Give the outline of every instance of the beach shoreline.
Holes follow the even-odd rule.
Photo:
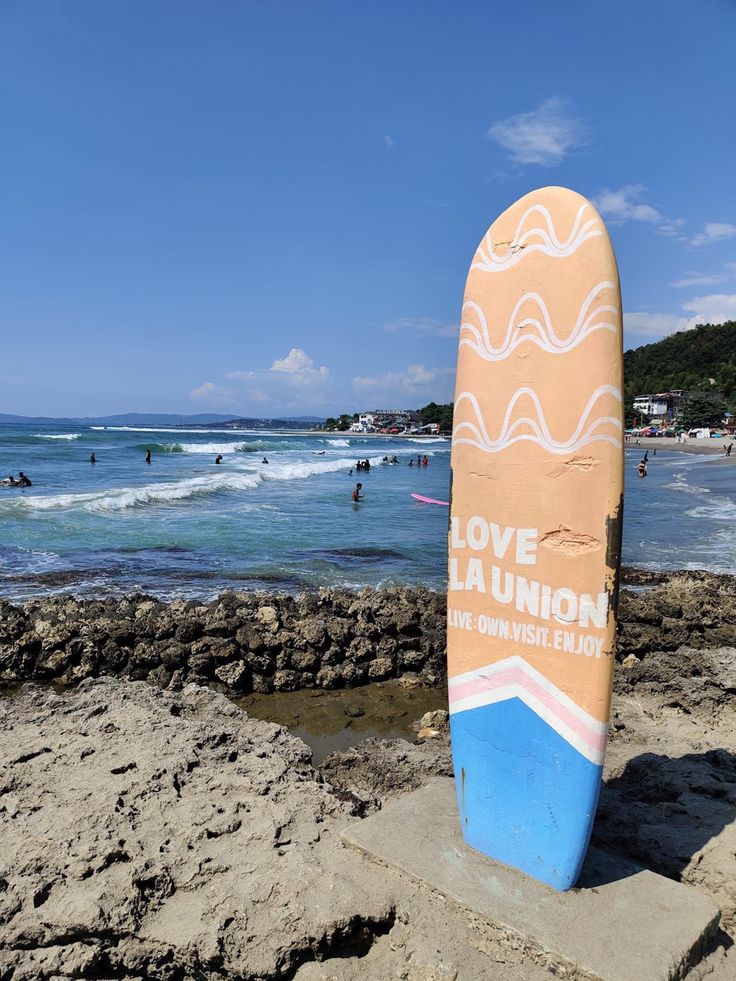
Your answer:
[[[736,440],[736,437],[725,437],[717,439],[690,439],[685,443],[678,442],[675,438],[655,437],[632,437],[627,439],[624,445],[624,449],[642,449],[650,452],[654,449],[660,451],[696,454],[720,455],[729,462],[736,461],[736,456],[732,453],[730,457],[726,457],[722,446]]]

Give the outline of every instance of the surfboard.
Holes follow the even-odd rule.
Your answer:
[[[424,503],[435,505],[449,506],[449,502],[442,501],[421,495],[417,493],[411,493],[411,497],[417,501]]]
[[[467,278],[459,337],[451,460],[452,485],[448,539],[448,680],[452,743],[461,827],[467,844],[562,891],[574,886],[586,853],[599,795],[611,704],[622,513],[623,459],[621,300],[616,260],[604,223],[590,202],[568,188],[546,187],[522,197],[493,223],[474,254]]]

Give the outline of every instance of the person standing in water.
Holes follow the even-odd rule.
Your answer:
[[[95,452],[92,452],[90,456],[90,463],[92,464],[96,464],[96,456]]]
[[[352,494],[352,501],[355,503],[362,501],[365,496],[360,493],[362,488],[362,483],[358,482]]]
[[[150,448],[147,448],[145,457],[145,461],[147,464],[151,464],[151,453]]]
[[[17,482],[16,481],[16,486],[24,487],[28,487],[32,486],[32,482],[23,471],[19,471],[19,478]]]
[[[215,464],[219,466],[222,462],[223,458],[221,454],[216,455]]]

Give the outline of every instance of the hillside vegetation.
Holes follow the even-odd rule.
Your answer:
[[[629,406],[636,395],[654,393],[675,389],[718,392],[723,396],[728,408],[733,412],[736,406],[736,322],[732,321],[719,325],[704,325],[689,331],[676,333],[657,342],[626,351],[624,357],[625,404]]]

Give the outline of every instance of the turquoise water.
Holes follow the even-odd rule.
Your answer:
[[[225,588],[299,590],[310,586],[418,584],[445,588],[447,509],[413,502],[411,492],[446,500],[449,477],[449,441],[272,434],[209,430],[92,429],[88,427],[4,427],[0,431],[0,477],[24,469],[34,482],[30,489],[0,487],[0,596],[17,600],[46,593],[109,594],[139,590],[163,597],[214,597]],[[642,450],[627,450],[624,562],[659,569],[691,567],[731,572],[735,567],[736,467],[718,465],[716,458],[688,456],[662,448],[650,459],[649,478],[638,480],[635,467]],[[365,502],[352,505],[351,490],[358,479],[364,484]],[[371,473],[349,473],[358,457],[372,460]],[[428,467],[407,466],[420,453],[429,457]],[[399,457],[398,465],[381,464],[383,455]],[[213,465],[217,453],[223,454],[223,465]],[[150,446],[151,466],[143,457]],[[88,463],[93,450],[98,464]]]
[[[341,584],[352,586],[421,583],[442,587],[445,575],[446,508],[416,504],[409,495],[414,491],[446,500],[449,468],[449,441],[330,437],[221,431],[34,427],[3,427],[0,431],[0,477],[23,469],[33,481],[31,489],[0,488],[0,596],[17,599],[49,592],[104,593],[140,590],[164,597],[213,597],[225,588],[290,590]],[[358,507],[351,504],[352,489],[360,479],[366,499]],[[370,473],[349,473],[359,458],[371,459]],[[407,466],[420,453],[430,459],[427,467]],[[399,465],[381,464],[384,455],[398,455]],[[152,464],[145,464],[145,449],[151,448]],[[215,455],[222,454],[224,463],[215,467]],[[88,462],[93,450],[98,463]]]

